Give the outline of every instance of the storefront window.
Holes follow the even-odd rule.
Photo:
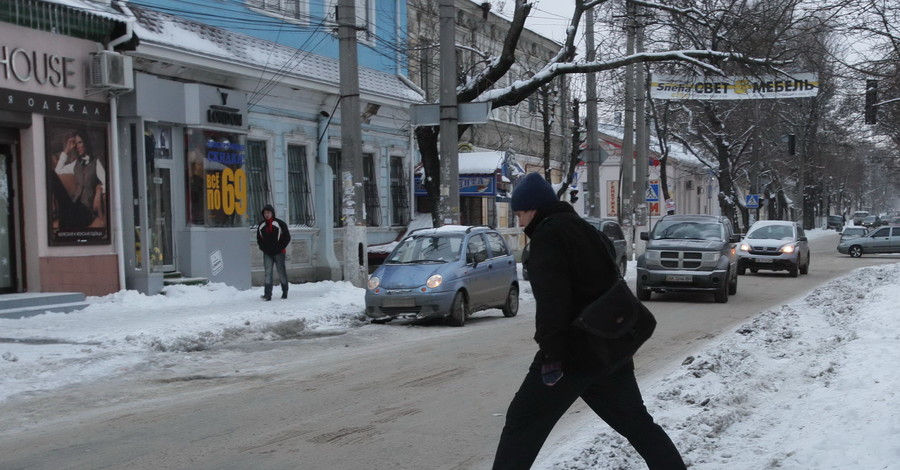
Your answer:
[[[186,129],[186,145],[188,201],[188,214],[190,223],[194,225],[205,225],[209,227],[241,227],[248,210],[248,180],[244,169],[245,155],[245,136],[241,134],[197,129]]]

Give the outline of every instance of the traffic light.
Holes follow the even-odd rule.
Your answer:
[[[877,123],[877,90],[878,80],[866,80],[865,107],[865,124],[873,125]]]
[[[577,190],[570,190],[569,195],[569,202],[573,204],[578,200],[578,196],[577,195],[579,191]]]

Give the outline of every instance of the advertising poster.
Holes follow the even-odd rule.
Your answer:
[[[110,244],[109,211],[108,137],[106,124],[94,125],[81,122],[46,118],[45,124],[49,242],[51,246]]]

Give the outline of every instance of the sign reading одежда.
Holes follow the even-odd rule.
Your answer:
[[[769,76],[721,77],[693,77],[653,74],[651,81],[651,97],[655,99],[674,100],[728,100],[761,99],[796,98],[813,97],[817,95],[820,85],[817,75],[813,73],[798,73],[789,75]]]

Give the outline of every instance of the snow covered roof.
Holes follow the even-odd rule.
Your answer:
[[[133,30],[142,44],[153,44],[190,53],[195,53],[266,70],[309,81],[337,87],[340,73],[338,60],[306,51],[302,51],[262,39],[197,22],[158,11],[144,8],[132,4],[130,8],[138,19]],[[359,83],[361,91],[407,102],[423,102],[423,97],[404,82],[399,76],[361,67],[359,71]]]
[[[128,20],[127,16],[113,8],[108,2],[102,1],[80,0],[41,0],[45,2],[65,6],[82,11],[96,16],[118,21],[124,22]]]
[[[492,174],[499,168],[502,163],[505,153],[501,151],[487,151],[483,152],[458,153],[459,163],[459,174]]]
[[[705,165],[698,158],[683,148],[680,144],[669,142],[669,157],[679,162],[695,165]],[[610,124],[604,124],[600,123],[598,127],[599,132],[616,139],[620,142],[609,142],[618,147],[624,138],[624,130],[623,126]],[[660,154],[658,151],[659,145],[655,137],[651,135],[650,152],[656,155]]]

